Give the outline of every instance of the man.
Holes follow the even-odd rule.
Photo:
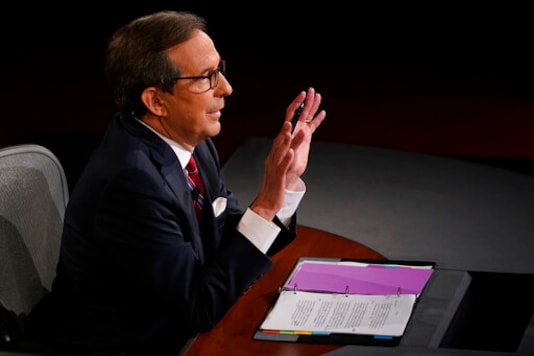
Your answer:
[[[224,63],[207,32],[204,19],[187,12],[159,12],[132,21],[114,34],[108,44],[105,70],[116,97],[119,110],[74,188],[66,212],[58,272],[51,295],[34,311],[35,320],[52,327],[54,340],[67,352],[107,355],[154,355],[177,354],[189,338],[213,327],[240,296],[272,266],[270,256],[291,242],[295,235],[295,212],[306,187],[300,177],[306,169],[312,135],[327,114],[318,110],[322,97],[311,88],[299,94],[287,108],[285,120],[265,161],[264,179],[256,198],[245,211],[240,210],[236,199],[221,180],[219,159],[211,138],[221,131],[221,111],[233,89],[224,75]],[[194,186],[185,169],[192,155],[196,161],[203,188]],[[291,132],[291,118],[302,101],[304,106],[295,130]],[[195,208],[201,206],[199,220],[195,214]]]

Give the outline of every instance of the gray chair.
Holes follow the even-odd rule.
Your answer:
[[[68,186],[63,167],[55,155],[45,147],[33,144],[23,144],[0,149],[0,304],[4,309],[4,317],[9,313],[21,333],[16,335],[6,335],[7,324],[2,332],[3,346],[0,346],[0,355],[25,354],[15,352],[9,340],[21,335],[20,341],[24,344],[24,333],[29,313],[35,304],[50,291],[55,274],[60,245],[64,214],[69,195]],[[31,344],[32,348],[25,355],[29,355],[39,351],[39,346]],[[4,319],[4,324],[9,322]]]

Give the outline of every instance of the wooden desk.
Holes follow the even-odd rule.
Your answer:
[[[278,290],[300,256],[355,258],[360,259],[385,259],[379,253],[351,240],[326,232],[303,226],[298,226],[296,240],[273,258],[274,266],[247,291],[228,312],[222,320],[210,332],[199,334],[187,351],[186,355],[257,355],[317,355],[332,351],[344,345],[261,341],[253,340],[253,335],[276,298]]]

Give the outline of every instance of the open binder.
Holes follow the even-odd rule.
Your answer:
[[[436,263],[423,261],[373,260],[351,260],[332,258],[301,257],[297,262],[279,291],[279,295],[253,336],[254,340],[298,342],[395,346],[400,342],[417,301],[431,276]]]

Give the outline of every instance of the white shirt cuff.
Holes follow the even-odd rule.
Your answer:
[[[247,208],[238,225],[237,230],[250,240],[258,249],[264,253],[266,253],[274,241],[281,229],[275,224],[273,222],[267,221],[258,215],[249,208]]]
[[[286,192],[282,209],[276,214],[280,221],[287,226],[290,222],[290,218],[293,216],[306,192],[306,188],[303,181],[302,184],[302,191],[292,191],[286,190]]]

